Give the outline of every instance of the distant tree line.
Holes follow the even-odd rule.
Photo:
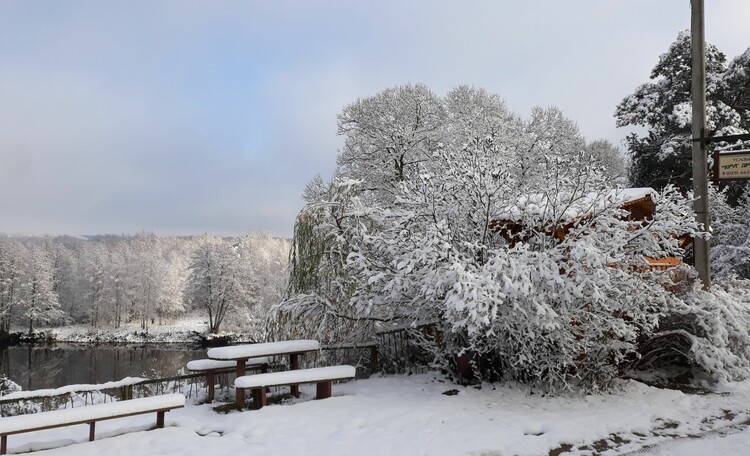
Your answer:
[[[86,324],[95,327],[119,328],[124,324],[136,323],[143,331],[155,324],[163,324],[184,317],[206,318],[209,330],[214,333],[229,325],[261,336],[265,326],[263,322],[270,306],[278,301],[285,286],[288,242],[265,234],[253,234],[235,238],[226,238],[214,236],[162,237],[150,234],[132,236],[54,237],[16,237],[0,236],[0,331],[9,332],[12,328],[22,326],[31,331],[38,325]]]

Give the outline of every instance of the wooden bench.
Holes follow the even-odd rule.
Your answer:
[[[206,400],[210,403],[214,400],[216,377],[217,371],[219,371],[236,367],[236,362],[232,360],[225,361],[208,359],[201,359],[188,362],[186,366],[189,371],[194,372],[203,372],[206,374],[207,394]],[[261,372],[267,372],[270,362],[269,357],[247,358],[245,365],[245,369],[261,369]]]
[[[296,370],[258,374],[239,377],[235,380],[235,387],[239,389],[251,389],[257,409],[267,405],[266,388],[277,386],[298,386],[302,384],[317,383],[316,400],[331,397],[333,381],[350,379],[355,377],[356,371],[353,366],[343,365]]]
[[[289,368],[292,370],[299,369],[299,360],[300,356],[310,352],[317,352],[320,347],[319,342],[315,340],[291,340],[285,341],[270,342],[211,348],[207,353],[208,357],[213,360],[234,360],[237,364],[236,378],[245,376],[245,364],[248,359],[266,356],[289,356]],[[238,407],[242,407],[245,401],[243,388],[236,388],[236,403]],[[292,394],[298,395],[298,386],[292,385]]]
[[[81,424],[89,424],[89,441],[93,441],[95,436],[95,422],[100,421],[142,414],[157,413],[156,428],[164,428],[164,413],[173,409],[184,407],[185,401],[185,396],[181,394],[164,395],[109,403],[16,416],[0,418],[0,454],[7,454],[7,437],[10,435],[55,428]]]

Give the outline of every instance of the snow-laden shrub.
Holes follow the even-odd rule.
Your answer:
[[[404,199],[388,210],[365,202],[358,195],[358,182],[346,181],[331,187],[326,201],[310,206],[299,224],[316,219],[314,240],[328,247],[317,251],[315,267],[305,263],[305,275],[334,270],[310,286],[293,288],[299,292],[275,308],[279,332],[288,337],[316,337],[328,343],[368,341],[377,329],[393,324],[418,325],[423,322],[436,322],[442,336],[417,339],[424,349],[434,354],[434,365],[451,370],[456,356],[471,355],[476,375],[486,379],[509,379],[531,384],[549,391],[572,390],[593,390],[605,387],[628,364],[638,359],[638,341],[654,332],[665,309],[677,306],[674,295],[664,286],[673,282],[667,273],[643,273],[643,253],[657,257],[678,253],[674,232],[696,232],[688,201],[674,191],[652,196],[662,211],[646,223],[628,221],[619,207],[617,191],[573,192],[544,203],[542,212],[527,204],[519,217],[524,242],[510,243],[496,236],[490,244],[456,242],[445,219],[423,225],[416,201]],[[557,227],[565,227],[567,234],[562,242],[549,236]],[[300,251],[308,251],[304,237],[294,240]],[[576,216],[562,216],[561,206]],[[303,262],[298,256],[292,267]]]
[[[713,270],[716,277],[720,278],[729,277],[735,275],[741,278],[750,279],[750,222],[750,187],[746,188],[739,200],[737,205],[733,207],[727,203],[726,190],[720,192],[713,186],[710,194],[712,226],[714,234],[712,239],[711,258]]]
[[[659,329],[642,347],[643,356],[635,368],[638,375],[647,374],[661,379],[696,382],[729,381],[738,381],[750,378],[750,281],[729,278],[713,284],[711,291],[696,289],[685,294],[681,299],[673,301],[666,316],[662,318]]]
[[[32,401],[22,400],[14,402],[0,404],[0,416],[11,416],[23,414],[36,413],[40,412],[42,410],[40,406]],[[5,395],[22,390],[21,386],[5,376],[0,376],[0,400],[2,400]]]
[[[14,382],[10,379],[3,375],[4,376],[0,376],[0,397],[10,393],[23,390],[18,384]]]

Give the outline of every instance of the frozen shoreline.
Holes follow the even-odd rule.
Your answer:
[[[155,324],[143,330],[139,324],[129,324],[123,325],[119,328],[95,328],[85,325],[75,325],[53,328],[44,328],[34,332],[34,337],[29,337],[27,333],[18,330],[10,333],[11,345],[22,343],[42,344],[48,342],[59,342],[85,344],[127,344],[131,343],[144,344],[152,343],[157,344],[175,343],[180,344],[199,344],[207,346],[224,345],[235,342],[253,342],[251,335],[234,332],[224,332],[215,335],[207,333],[207,324],[200,320],[187,320],[161,325]]]

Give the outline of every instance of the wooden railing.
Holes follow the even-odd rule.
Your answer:
[[[196,397],[198,393],[206,390],[206,372],[196,372],[186,374],[143,380],[111,388],[104,388],[100,385],[93,385],[89,388],[78,389],[71,391],[67,389],[59,394],[51,394],[47,389],[44,394],[34,395],[31,390],[21,398],[4,399],[0,395],[0,417],[31,413],[119,400],[124,400],[180,392],[188,398]],[[320,363],[331,364],[342,358],[349,360],[357,367],[357,377],[367,377],[380,369],[377,342],[358,344],[346,344],[322,347],[323,356],[305,360],[303,363],[316,365]],[[217,396],[225,395],[230,400],[230,391],[236,371],[234,367],[215,370],[215,378],[218,385]],[[338,356],[326,356],[336,352]],[[273,363],[270,369],[275,370]]]

